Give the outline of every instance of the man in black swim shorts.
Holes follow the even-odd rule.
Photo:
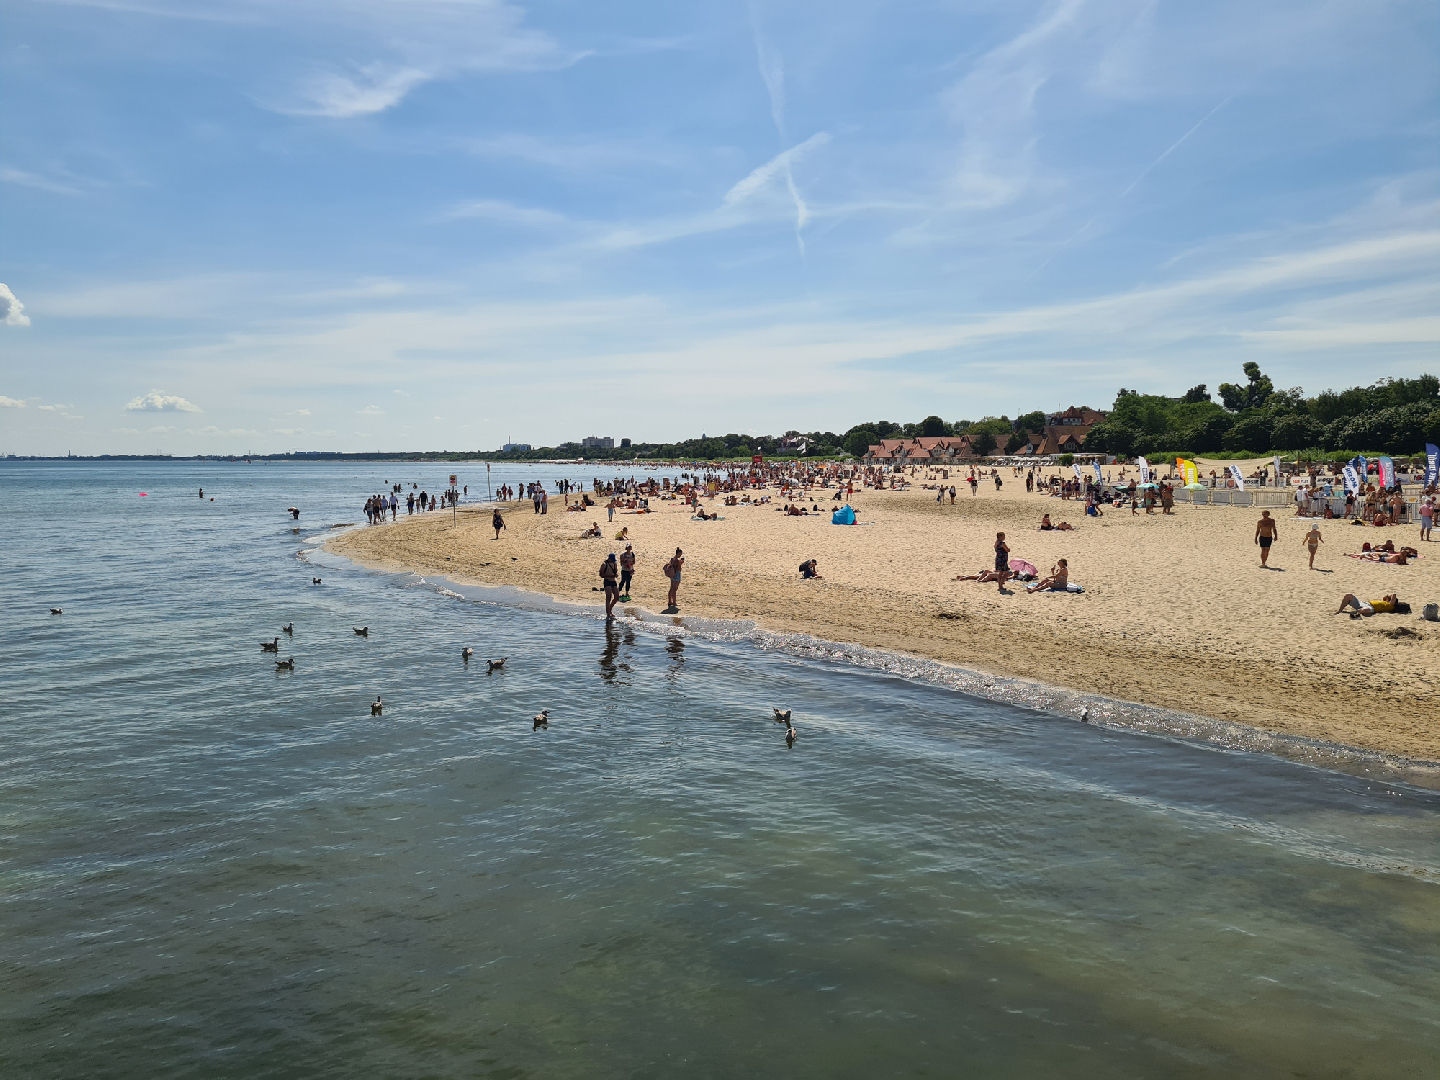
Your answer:
[[[1276,523],[1270,516],[1269,510],[1262,510],[1262,515],[1256,525],[1255,542],[1260,546],[1260,563],[1261,567],[1267,567],[1270,550],[1278,535]]]

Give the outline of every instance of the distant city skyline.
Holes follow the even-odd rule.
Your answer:
[[[1166,395],[1235,378],[1254,359],[1280,387],[1335,388],[1440,369],[1440,62],[1440,8],[1415,0],[1355,5],[974,0],[950,6],[859,3],[534,5],[508,0],[147,0],[20,0],[8,6],[0,62],[8,118],[0,133],[0,452],[31,454],[496,448],[516,429],[535,447],[621,426],[635,442],[668,442],[710,432],[842,431],[860,421],[976,418],[1079,405],[1108,409],[1120,385]]]

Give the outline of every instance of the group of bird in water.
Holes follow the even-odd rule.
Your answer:
[[[261,651],[278,654],[280,639],[278,635],[271,640],[259,642]],[[275,660],[276,671],[294,671],[296,659],[292,656],[284,660]],[[508,657],[487,660],[487,674],[491,674],[498,670],[502,670]],[[377,695],[376,699],[371,705],[371,715],[379,715],[383,714],[384,704],[381,696]],[[468,666],[474,654],[473,648],[467,647],[461,650],[462,661]],[[368,638],[369,625],[361,627],[351,627],[355,635]],[[282,626],[281,630],[284,634],[294,636],[294,622]],[[536,718],[536,727],[542,726],[544,722],[542,718],[548,716],[548,710],[543,710]],[[313,582],[319,585],[321,579],[315,578]],[[52,613],[59,614],[59,609],[52,609]]]
[[[786,725],[785,739],[788,745],[792,745],[798,736],[791,719],[792,711],[772,707],[776,723]],[[542,709],[533,718],[533,731],[548,727],[549,709]],[[503,669],[508,657],[502,657],[497,659],[486,659],[487,675]],[[261,652],[279,653],[279,635],[270,641],[260,642]],[[285,660],[275,660],[277,670],[295,670],[295,661],[293,656]],[[370,707],[371,716],[383,714],[384,705],[382,697],[378,695]],[[467,647],[461,650],[462,661],[468,665],[474,654],[473,648]],[[368,638],[369,627],[351,627],[355,635]],[[294,628],[293,622],[280,628],[284,634],[293,636]],[[60,614],[59,609],[52,609],[53,613]]]

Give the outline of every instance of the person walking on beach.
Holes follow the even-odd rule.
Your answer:
[[[1420,540],[1425,541],[1431,540],[1430,532],[1432,528],[1435,509],[1433,499],[1428,495],[1424,495],[1419,502],[1418,512],[1420,519]]]
[[[1320,528],[1318,523],[1314,523],[1302,542],[1307,546],[1309,554],[1309,569],[1314,570],[1314,560],[1319,544],[1323,542]]]
[[[1009,556],[1010,550],[1006,541],[1006,534],[998,531],[994,547],[994,568],[996,576],[998,592],[1002,594],[1006,593],[1005,584],[1010,572],[1009,563]]]
[[[682,549],[677,547],[673,558],[664,565],[663,572],[670,581],[670,585],[667,598],[667,610],[678,610],[678,590],[681,580],[684,561]]]
[[[972,498],[978,494],[978,477],[972,472],[968,478],[968,482],[972,493]]]
[[[950,505],[954,506],[957,492],[955,486],[951,484],[948,492]]]
[[[619,556],[620,574],[620,582],[619,589],[621,594],[625,599],[629,599],[630,587],[636,562],[636,557],[631,544],[627,543],[624,552]]]
[[[493,510],[492,517],[492,526],[495,531],[495,540],[499,539],[501,530],[506,529],[506,525],[500,510],[498,507]]]
[[[1271,518],[1269,510],[1262,510],[1262,515],[1257,523],[1254,542],[1260,546],[1260,566],[1268,569],[1268,558],[1271,546],[1278,537],[1276,522]]]
[[[611,552],[600,566],[599,572],[603,585],[605,600],[605,612],[607,622],[613,619],[613,609],[619,595],[618,579],[619,571],[615,553]]]

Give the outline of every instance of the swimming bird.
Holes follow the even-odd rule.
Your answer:
[[[322,580],[320,577],[312,577],[312,584],[317,585],[321,584]]]
[[[293,621],[292,623],[288,623],[282,627],[282,633],[293,635]]]
[[[548,717],[550,709],[542,709],[539,713],[534,716],[534,727],[531,729],[534,730],[544,726],[548,727]]]
[[[793,744],[797,737],[797,733],[793,725],[787,726],[787,730],[785,737],[787,744]]]
[[[297,527],[293,527],[291,530],[292,534],[298,534],[301,530]]]
[[[495,670],[502,669],[508,657],[504,657],[499,659],[491,659],[487,660],[487,674]]]
[[[463,660],[468,662],[473,655],[473,648],[467,647],[462,650],[461,654]]]
[[[773,706],[774,718],[777,723],[786,723],[788,726],[793,711],[788,709],[783,711]]]
[[[262,651],[278,653],[278,636],[269,642],[261,642],[260,645]]]
[[[63,609],[59,608],[49,608],[51,615],[59,615],[63,614]]]
[[[381,715],[383,710],[383,703],[380,696],[378,694],[375,702],[370,705],[371,715]]]
[[[1088,705],[1083,708],[1079,718],[1082,723],[1088,723],[1089,719],[1089,707]]]
[[[295,661],[293,657],[291,657],[285,661],[275,661],[277,670],[294,670],[295,666]]]
[[[361,636],[368,636],[368,626],[364,627],[352,627],[355,634]]]

